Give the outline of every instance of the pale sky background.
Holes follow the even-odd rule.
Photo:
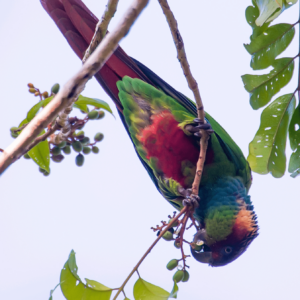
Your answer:
[[[50,290],[59,282],[60,272],[71,250],[75,249],[80,277],[96,280],[110,287],[119,287],[156,236],[150,229],[174,210],[158,193],[139,161],[120,121],[107,114],[104,120],[86,125],[85,131],[92,137],[98,130],[105,134],[99,155],[89,154],[82,169],[75,166],[75,154],[66,157],[62,164],[51,163],[51,176],[43,177],[34,162],[21,159],[9,168],[1,178],[0,241],[0,299],[12,300],[27,299],[48,299]],[[260,227],[260,234],[242,257],[226,267],[212,268],[189,259],[190,279],[188,283],[179,283],[178,299],[201,300],[232,300],[299,299],[300,262],[299,257],[299,179],[291,179],[288,174],[281,179],[255,174],[250,192]],[[198,82],[206,110],[225,128],[247,156],[249,143],[257,130],[261,111],[253,111],[249,104],[249,94],[244,90],[240,75],[253,72],[250,68],[250,56],[242,46],[249,41],[251,30],[244,17],[245,8],[251,4],[250,0],[230,1],[186,1],[172,0],[170,4],[177,19],[193,74]],[[10,126],[17,126],[37,99],[27,92],[27,83],[31,82],[43,90],[49,90],[54,83],[64,84],[80,67],[81,63],[38,1],[11,0],[2,2],[0,25],[1,47],[1,73],[0,148],[6,148],[12,141],[9,131]],[[192,97],[179,65],[169,29],[157,1],[152,0],[121,45],[128,54],[142,62],[182,93]],[[139,269],[143,279],[171,291],[173,272],[168,271],[165,266],[170,259],[180,258],[180,251],[174,248],[172,244],[161,240]],[[100,98],[110,103],[116,116],[116,111],[112,102],[94,79],[87,84],[83,95]],[[107,0],[87,0],[84,1],[97,16],[101,16]],[[277,21],[294,23],[298,18],[298,6],[286,11]],[[114,27],[131,1],[120,1],[118,11],[110,26]],[[292,57],[298,53],[298,27],[296,39],[283,55]],[[290,84],[277,95],[294,91],[297,80],[297,73]],[[133,300],[132,287],[137,278],[135,275],[126,288],[127,296]],[[54,300],[64,299],[59,288],[54,294]]]

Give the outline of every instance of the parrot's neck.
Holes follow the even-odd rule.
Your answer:
[[[200,196],[200,204],[196,211],[196,217],[198,217],[205,228],[209,236],[213,237],[216,241],[225,239],[229,235],[230,235],[235,224],[240,215],[240,211],[243,211],[243,218],[246,212],[246,219],[252,224],[253,207],[250,198],[244,185],[240,179],[231,177],[227,177],[218,180],[213,186],[202,188],[199,194]]]

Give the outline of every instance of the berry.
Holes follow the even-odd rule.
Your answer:
[[[179,270],[174,274],[173,279],[175,282],[180,282],[182,280],[184,275],[184,271],[183,270]]]
[[[30,88],[34,88],[34,85],[32,83],[28,83],[27,86]]]
[[[98,117],[98,111],[94,110],[88,113],[88,118],[91,120],[97,119]]]
[[[95,146],[93,146],[92,149],[92,151],[94,154],[98,154],[99,152],[99,148]]]
[[[176,259],[171,259],[173,260],[169,261],[166,267],[168,270],[172,270],[178,266],[178,260]]]
[[[29,153],[25,153],[23,157],[26,159],[31,159],[31,157],[27,154]]]
[[[17,130],[19,128],[17,127],[11,127],[10,130],[11,132]]]
[[[42,95],[44,98],[48,98],[49,96],[47,91],[46,91],[45,92],[44,91]]]
[[[65,154],[70,154],[71,153],[71,149],[69,145],[66,146],[62,149]]]
[[[83,135],[83,137],[85,133],[83,132],[85,131],[78,131],[77,133],[75,132],[74,131],[73,136],[78,136]]]
[[[11,132],[11,136],[14,138],[17,138],[18,136],[18,134],[14,132]]]
[[[60,85],[57,83],[53,85],[51,89],[51,92],[55,94],[57,94],[60,88]]]
[[[35,96],[39,96],[41,94],[39,92],[35,92],[34,94]]]
[[[95,141],[99,142],[103,140],[104,136],[102,133],[98,132],[98,134],[97,132],[94,138]]]
[[[177,220],[173,223],[172,227],[177,227],[179,224]],[[173,219],[170,219],[169,222],[170,223]]]
[[[83,137],[85,138],[81,139],[81,143],[85,146],[89,144],[90,142],[90,141],[89,137]]]
[[[76,157],[75,161],[76,165],[80,167],[81,166],[84,164],[84,156],[82,154],[78,154]]]
[[[52,154],[55,156],[62,154],[61,153],[61,149],[59,147],[55,146],[52,150]]]
[[[105,112],[103,111],[98,111],[98,115],[97,119],[101,119],[104,118],[105,114]]]
[[[180,242],[175,241],[174,243],[174,247],[178,249],[180,249]]]
[[[57,147],[62,148],[64,148],[67,144],[67,142],[65,141],[60,142],[57,146]]]
[[[85,154],[89,154],[91,152],[91,148],[89,147],[83,147],[82,153],[83,152]]]
[[[184,269],[184,274],[182,280],[182,282],[187,282],[189,279],[189,273],[185,270]]]
[[[72,147],[75,152],[81,152],[83,148],[82,143],[80,141],[76,141],[72,143]]]
[[[168,231],[161,237],[167,241],[169,241],[173,240],[173,234],[169,231]]]
[[[54,162],[60,163],[64,158],[64,156],[60,154],[61,155],[55,155],[57,156],[53,155],[51,156],[53,157],[51,157]]]
[[[31,87],[33,88],[29,88],[29,92],[33,94],[37,93],[36,92],[35,88]]]

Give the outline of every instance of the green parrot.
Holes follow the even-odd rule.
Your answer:
[[[176,210],[181,210],[189,197],[199,155],[200,139],[199,129],[207,129],[210,135],[203,173],[199,190],[199,196],[192,200],[198,202],[194,214],[202,228],[195,234],[194,242],[205,245],[199,252],[191,248],[192,256],[200,262],[207,263],[212,266],[223,266],[238,258],[258,235],[258,227],[255,213],[248,192],[252,181],[250,168],[242,152],[224,129],[206,112],[206,118],[207,124],[201,124],[197,118],[196,104],[169,85],[141,63],[127,55],[119,46],[95,77],[117,106],[120,117],[128,133],[139,158],[159,192]],[[81,60],[93,36],[98,20],[80,0],[41,0],[41,3],[67,40],[74,51]]]

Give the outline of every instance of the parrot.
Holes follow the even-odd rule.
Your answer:
[[[202,177],[199,189],[199,195],[192,199],[195,205],[194,216],[200,226],[195,235],[193,242],[203,246],[199,251],[191,247],[192,256],[198,261],[209,265],[213,267],[224,266],[240,257],[258,235],[258,226],[256,213],[248,193],[252,182],[251,169],[241,150],[226,131],[205,111],[206,124],[201,123],[197,116],[197,109],[195,103],[172,87],[143,64],[127,55],[119,45],[115,51],[94,77],[112,100],[116,106],[121,120],[132,142],[134,150],[160,194],[177,210],[181,210],[191,194],[191,188],[196,170],[196,165],[199,155],[201,134],[198,130],[203,129],[210,133]],[[98,19],[85,5],[81,0],[40,0],[43,7],[55,23],[77,56],[82,59],[94,34]]]

